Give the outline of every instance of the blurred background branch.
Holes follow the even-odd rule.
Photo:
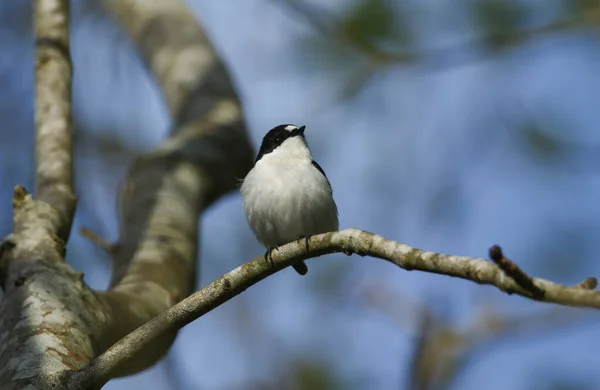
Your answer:
[[[472,366],[474,360],[493,349],[511,342],[521,348],[538,341],[550,332],[593,323],[595,318],[592,314],[565,308],[545,308],[528,315],[510,316],[494,309],[495,299],[491,297],[482,298],[473,317],[467,323],[455,324],[434,304],[412,299],[397,291],[382,280],[370,280],[359,287],[359,303],[370,309],[380,313],[397,325],[399,329],[414,334],[414,345],[412,354],[407,362],[408,384],[400,388],[411,390],[445,390],[455,388],[459,377]]]

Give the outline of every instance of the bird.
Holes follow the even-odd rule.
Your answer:
[[[263,139],[253,167],[243,180],[240,190],[248,223],[257,239],[267,250],[264,256],[267,260],[272,250],[282,245],[301,238],[306,238],[307,251],[309,236],[338,230],[339,224],[337,206],[334,199],[331,185],[322,167],[313,159],[304,135],[306,126],[299,126],[291,124],[281,124],[268,131]],[[298,274],[305,275],[308,271],[305,261],[292,265]]]

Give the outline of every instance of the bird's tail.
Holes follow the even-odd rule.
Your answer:
[[[305,275],[308,271],[308,268],[305,262],[303,261],[293,265],[293,267],[296,271],[297,273],[301,275]]]

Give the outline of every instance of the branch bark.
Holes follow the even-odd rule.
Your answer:
[[[83,281],[82,275],[65,263],[65,246],[72,219],[65,206],[71,199],[66,182],[72,182],[72,145],[70,125],[70,65],[68,66],[68,0],[36,0],[36,23],[41,31],[61,31],[49,38],[38,39],[39,58],[51,58],[37,66],[57,77],[53,84],[36,77],[39,96],[37,103],[38,200],[33,198],[21,185],[16,188],[14,199],[14,233],[4,241],[0,255],[0,280],[5,291],[0,307],[0,385],[2,389],[65,388],[69,372],[82,368],[119,339],[160,313],[191,292],[195,281],[199,214],[220,196],[234,189],[253,164],[253,151],[246,135],[241,106],[226,70],[188,9],[180,1],[158,2],[105,1],[119,20],[132,34],[150,68],[156,75],[175,120],[171,137],[158,149],[139,158],[131,168],[122,196],[122,222],[118,242],[110,247],[113,260],[111,286],[108,292],[92,291]],[[126,365],[110,371],[113,377],[137,372],[151,366],[167,351],[177,331],[164,333]]]
[[[154,0],[105,0],[105,4],[132,37],[162,89],[174,121],[172,137],[156,151],[136,161],[130,173],[121,198],[122,214],[121,233],[118,241],[113,247],[113,269],[110,291],[100,297],[119,313],[113,331],[121,337],[146,322],[193,291],[196,273],[198,232],[198,215],[221,195],[233,190],[251,167],[253,162],[253,150],[247,137],[241,106],[227,71],[210,44],[204,32],[187,7],[180,1],[165,2]],[[127,375],[149,367],[162,357],[174,339],[177,328],[131,360],[132,365],[122,366],[113,376]]]
[[[38,199],[49,204],[57,212],[60,219],[57,231],[58,238],[67,241],[70,231],[76,204],[73,181],[72,105],[71,107],[72,69],[69,46],[69,2],[64,0],[35,0],[35,28],[37,61],[36,66],[36,104],[35,115],[36,137],[36,190]]]
[[[21,185],[16,187],[13,199],[14,215],[14,233],[3,241],[0,257],[0,283],[5,293],[0,306],[0,387],[7,390],[25,387],[37,380],[54,385],[53,379],[43,379],[55,370],[63,368],[75,369],[83,367],[94,355],[97,340],[80,330],[90,330],[93,336],[104,323],[95,307],[102,308],[83,283],[82,274],[71,269],[65,262],[66,241],[70,231],[76,200],[73,192],[72,155],[71,84],[72,72],[69,53],[69,5],[67,0],[35,0],[36,62],[36,185],[39,199],[35,200]]]
[[[274,251],[267,261],[262,255],[224,275],[192,295],[178,303],[125,337],[115,344],[83,370],[74,373],[69,382],[76,388],[82,384],[95,386],[106,381],[120,365],[126,365],[137,356],[138,351],[153,343],[165,333],[182,327],[231,299],[258,282],[290,265],[302,260],[337,252],[370,256],[388,261],[405,270],[417,270],[457,277],[481,284],[492,285],[507,293],[514,293],[534,300],[534,295],[503,272],[501,268],[485,259],[447,255],[425,251],[388,239],[376,234],[356,229],[345,230],[312,236],[309,240],[309,250],[306,249],[306,240],[302,239],[287,244]],[[580,287],[560,285],[543,279],[532,278],[534,285],[546,292],[539,300],[569,306],[600,308],[600,292],[584,289]]]

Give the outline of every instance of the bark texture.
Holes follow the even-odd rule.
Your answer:
[[[38,199],[49,204],[58,212],[60,219],[57,234],[63,240],[67,241],[75,209],[76,199],[74,194],[73,179],[72,107],[71,102],[72,76],[72,68],[69,47],[69,2],[64,0],[35,0],[35,29],[37,57],[35,70],[36,78],[35,88],[36,94],[35,116],[36,136],[36,191]]]
[[[104,382],[67,383],[73,371],[81,369],[118,340],[189,294],[194,287],[198,236],[198,218],[201,212],[221,195],[233,189],[253,164],[253,151],[247,138],[240,104],[227,72],[190,11],[180,1],[152,2],[105,1],[109,9],[132,35],[163,90],[174,119],[172,135],[160,148],[139,158],[130,170],[122,195],[122,221],[119,239],[111,248],[113,263],[111,286],[108,292],[92,291],[83,281],[82,274],[72,269],[64,260],[66,242],[72,221],[75,199],[72,188],[71,71],[68,47],[68,0],[36,0],[36,32],[38,36],[38,63],[36,75],[37,199],[18,185],[14,198],[14,233],[3,241],[0,257],[0,280],[5,292],[0,308],[0,389],[99,388],[112,377],[134,373],[151,366],[167,351],[177,332],[175,327],[135,354],[128,365],[119,365]]]

